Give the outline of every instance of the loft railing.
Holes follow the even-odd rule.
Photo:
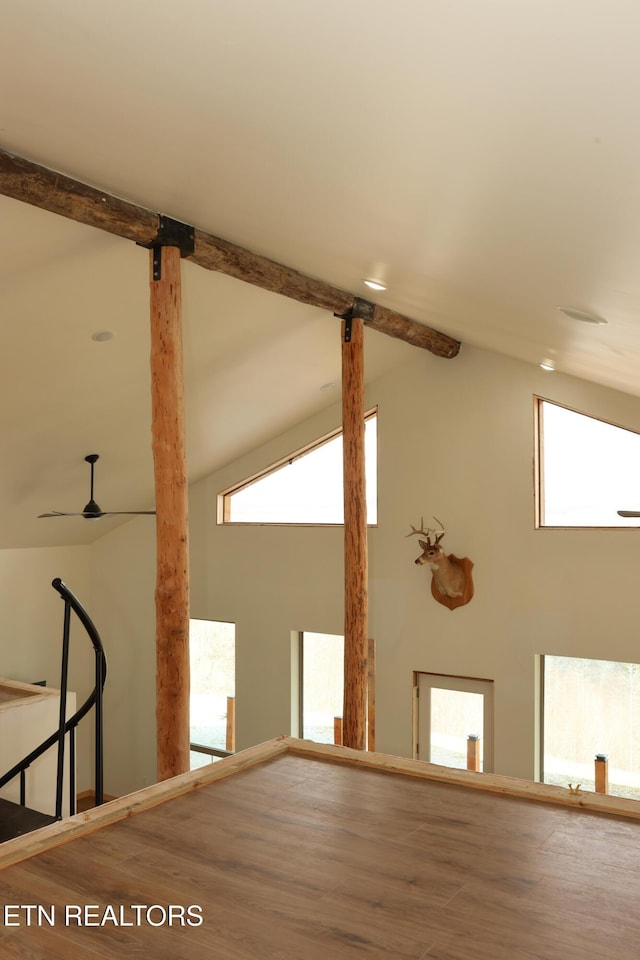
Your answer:
[[[81,603],[59,577],[52,581],[52,586],[60,595],[64,602],[64,620],[63,627],[59,725],[58,729],[0,778],[0,788],[20,775],[20,805],[26,806],[26,771],[31,764],[57,743],[58,748],[57,765],[55,818],[62,819],[65,746],[65,737],[69,733],[69,815],[75,814],[75,732],[79,723],[95,704],[95,726],[94,741],[95,763],[95,805],[101,805],[104,801],[103,772],[104,760],[103,737],[103,691],[107,673],[106,660],[101,640],[95,626]],[[95,670],[95,683],[94,688],[83,704],[70,719],[65,720],[66,714],[71,615],[72,611],[77,616],[89,636],[94,650]]]

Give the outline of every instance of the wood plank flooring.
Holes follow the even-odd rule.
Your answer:
[[[636,960],[640,954],[640,822],[344,764],[284,754],[0,871],[0,957],[5,958],[52,958],[188,960],[389,960]],[[6,905],[45,905],[56,921],[27,924],[24,913],[12,911],[6,924]],[[85,905],[95,926],[78,925],[76,918]],[[186,922],[188,907],[199,907],[190,917],[204,920],[198,927]],[[141,925],[133,923],[132,905],[140,905]],[[173,905],[174,924],[160,922]],[[65,924],[65,910],[72,906],[75,913]],[[103,915],[110,906],[118,923]]]

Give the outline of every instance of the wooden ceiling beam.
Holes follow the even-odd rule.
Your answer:
[[[365,326],[427,350],[437,356],[451,359],[459,353],[460,342],[423,324],[264,257],[196,228],[194,232],[194,251],[186,258],[205,268],[227,275],[305,304],[328,310],[339,316],[349,314],[363,320]],[[107,232],[145,246],[151,246],[158,237],[160,217],[158,213],[0,149],[0,194]]]
[[[187,258],[207,269],[227,275],[302,303],[314,306],[340,314],[348,312],[354,301],[354,296],[322,281],[307,276],[293,269],[256,254],[220,238],[196,229],[194,253]]]
[[[0,150],[0,194],[38,207],[45,210],[144,245],[153,241],[158,231],[158,214],[52,170]]]

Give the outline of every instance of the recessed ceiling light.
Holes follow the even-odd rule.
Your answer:
[[[372,278],[365,278],[364,281],[365,285],[376,291],[383,291],[387,289],[385,284],[384,284],[379,280]]]
[[[558,310],[562,312],[568,317],[575,320],[595,325],[602,325],[607,324],[607,320],[600,316],[577,309],[572,307],[558,306]]]
[[[111,340],[114,336],[113,332],[108,330],[101,331],[96,331],[91,335],[91,339],[96,342],[105,342]]]
[[[539,364],[540,368],[546,371],[555,371],[555,366],[553,362],[549,360],[545,360]]]

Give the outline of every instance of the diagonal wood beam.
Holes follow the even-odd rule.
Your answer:
[[[195,229],[194,252],[187,258],[207,269],[219,272],[297,301],[331,311],[340,316],[350,313],[364,322],[365,326],[423,348],[440,357],[453,358],[459,353],[459,341],[412,319],[359,298],[352,294],[203,231]],[[158,236],[160,217],[158,213],[10,153],[0,150],[0,195],[12,198],[149,247]]]
[[[158,217],[156,213],[49,169],[0,150],[0,194],[38,207],[45,210],[139,243],[146,244],[155,238],[158,226]]]

